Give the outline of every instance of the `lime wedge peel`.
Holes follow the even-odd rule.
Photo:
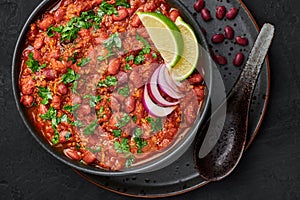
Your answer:
[[[183,45],[183,40],[181,32],[173,21],[164,15],[160,13],[148,12],[137,12],[138,15],[142,23],[145,27],[149,35],[155,46],[160,53],[164,60],[169,70],[178,63],[181,58],[182,53],[184,44]]]
[[[171,72],[173,79],[180,81],[185,79],[192,74],[194,70],[197,66],[199,58],[199,45],[195,34],[191,27],[186,23],[185,23],[181,17],[178,17],[175,22],[175,23],[179,29],[182,35],[184,46],[183,51],[181,55],[181,58],[172,69]]]

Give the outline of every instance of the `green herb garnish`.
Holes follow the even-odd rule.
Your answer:
[[[108,39],[103,42],[103,43],[108,50],[111,51],[112,51],[113,48],[119,48],[119,50],[122,46],[122,42],[120,38],[118,33],[117,32],[111,35],[110,36]]]
[[[130,89],[128,85],[127,83],[125,87],[120,87],[118,90],[118,94],[122,95],[126,97],[130,96],[129,95]]]
[[[89,63],[91,59],[89,58],[85,58],[83,57],[79,63],[76,65],[81,67],[84,66]]]
[[[115,141],[114,143],[114,147],[118,154],[119,153],[125,153],[130,151],[130,147],[128,143],[128,139],[127,138],[123,138],[120,142]]]
[[[47,88],[39,87],[38,95],[42,98],[42,99],[41,103],[45,105],[48,104],[49,101],[47,100],[52,99],[52,95],[51,91]]]
[[[134,60],[134,64],[140,64],[144,62],[145,60],[145,56],[143,55],[137,55]]]
[[[40,65],[38,61],[33,58],[33,52],[30,52],[28,56],[28,61],[27,59],[26,63],[30,69],[34,72],[37,72],[41,70],[41,69],[46,67],[46,64]]]
[[[76,80],[80,77],[80,75],[75,73],[75,71],[69,68],[68,69],[67,74],[66,72],[63,76],[62,74],[62,81],[66,84],[70,83]]]
[[[87,94],[88,95],[84,95],[83,98],[89,98],[90,101],[89,102],[90,107],[95,107],[96,105],[102,98],[100,95],[95,96]]]
[[[146,117],[146,120],[150,123],[152,127],[152,131],[156,132],[162,130],[163,126],[162,128],[162,120],[161,118],[157,118],[156,120],[150,117]]]
[[[117,118],[117,124],[114,125],[117,126],[119,128],[121,128],[125,126],[129,123],[131,119],[130,115],[129,115],[126,113],[124,113],[122,118],[120,119]]]
[[[128,62],[132,60],[134,60],[134,56],[132,55],[128,56],[127,56],[125,60],[127,61],[125,62]]]
[[[103,80],[98,82],[98,87],[104,87],[115,86],[117,85],[117,81],[118,81],[116,77],[112,76],[108,76]]]
[[[115,137],[121,137],[121,130],[114,130],[112,131]]]
[[[134,162],[135,158],[133,155],[131,155],[126,159],[125,166],[126,168],[130,167]]]
[[[74,106],[68,105],[64,106],[63,109],[64,110],[65,110],[71,113],[75,112],[77,109],[78,111],[78,109],[80,106],[80,104],[75,104]]]
[[[96,129],[98,124],[98,120],[97,119],[95,120],[90,124],[88,125],[84,128],[84,134],[86,135],[90,135],[94,133],[95,129]]]
[[[125,64],[125,70],[131,70],[132,68],[129,64]]]

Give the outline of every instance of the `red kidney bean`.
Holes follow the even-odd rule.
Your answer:
[[[44,75],[46,80],[49,81],[53,81],[55,78],[55,73],[53,69],[51,68],[47,68],[43,69],[43,70],[42,74]]]
[[[44,38],[43,37],[39,37],[37,38],[36,38],[33,45],[34,49],[38,49],[37,50],[41,48],[43,46],[44,42]]]
[[[184,116],[185,122],[186,122],[188,126],[189,125],[193,124],[196,117],[196,112],[195,112],[196,110],[194,106],[192,105],[194,104],[190,104],[185,108],[184,112]]]
[[[230,9],[226,14],[226,18],[230,20],[234,19],[237,15],[238,13],[238,9],[233,7],[233,8]]]
[[[78,161],[82,158],[81,157],[80,152],[70,149],[65,149],[64,152],[65,155],[73,160]]]
[[[137,14],[135,14],[131,19],[130,25],[133,27],[137,27],[135,28],[139,27],[140,23],[141,25],[141,22]]]
[[[132,96],[128,97],[125,99],[124,105],[124,108],[125,112],[129,113],[133,111],[134,111],[135,107],[135,98]]]
[[[89,114],[90,114],[91,110],[90,106],[86,104],[82,104],[84,105],[81,105],[77,112],[79,114],[77,115],[85,116]]]
[[[128,74],[125,72],[121,72],[123,71],[119,72],[116,76],[118,80],[118,85],[122,85],[128,82]]]
[[[71,99],[72,103],[72,105],[81,104],[82,102],[82,98],[80,96],[76,95],[72,95]]]
[[[198,74],[194,74],[189,77],[188,80],[190,84],[198,84],[202,82],[203,80],[203,78],[200,74],[196,73]]]
[[[207,8],[203,8],[201,11],[201,17],[202,17],[204,21],[210,21],[212,18],[210,12]]]
[[[129,78],[132,83],[133,83],[136,88],[138,88],[140,87],[144,84],[143,80],[143,76],[142,78],[141,74],[139,74],[138,70],[134,70],[130,73]]]
[[[40,103],[38,110],[39,113],[42,114],[46,114],[48,110],[48,109],[45,105],[41,104]]]
[[[62,7],[60,8],[56,11],[54,13],[54,19],[56,23],[60,23],[63,19],[65,15],[66,11],[66,9]]]
[[[225,38],[229,39],[233,39],[234,37],[234,31],[232,27],[228,25],[224,28],[225,36]]]
[[[34,100],[34,98],[32,96],[28,95],[23,95],[21,98],[20,102],[24,105],[24,106],[29,107],[31,106]]]
[[[39,51],[35,49],[33,51],[33,58],[38,61],[39,61],[43,58],[42,57]]]
[[[177,18],[179,15],[179,11],[176,9],[174,9],[170,12],[169,17],[170,19],[175,22]]]
[[[120,106],[119,102],[115,96],[111,96],[110,106],[111,106],[112,111],[118,112],[120,110]]]
[[[227,60],[224,56],[220,55],[216,55],[215,58],[216,62],[220,65],[226,65],[227,64]]]
[[[61,103],[61,97],[57,95],[54,95],[52,99],[51,106],[56,109],[60,109]]]
[[[235,66],[239,66],[243,63],[244,59],[244,54],[240,52],[236,54],[234,59],[233,62],[233,63]]]
[[[45,15],[42,20],[38,23],[38,27],[43,30],[44,30],[44,31],[48,29],[48,27],[56,23],[55,22],[55,21],[52,15]]]
[[[235,39],[236,43],[242,46],[247,46],[248,44],[248,39],[245,37],[237,36]]]
[[[212,42],[215,43],[219,43],[223,42],[225,37],[224,36],[223,34],[219,33],[218,34],[214,34],[211,39]]]
[[[221,20],[222,19],[223,19],[226,13],[226,9],[225,6],[217,6],[216,11],[216,18]]]
[[[24,95],[29,95],[33,93],[34,89],[36,86],[36,82],[31,76],[27,76],[27,77],[21,79],[21,91],[23,94]]]
[[[69,134],[69,132],[65,130],[63,132],[62,130],[59,134],[59,141],[60,143],[64,143],[68,141],[67,140],[65,136]]]
[[[123,8],[122,8],[118,10],[118,15],[113,14],[112,16],[113,20],[118,21],[120,21],[124,19],[128,16],[128,12],[127,9]]]
[[[197,0],[194,5],[194,9],[198,12],[199,12],[203,9],[205,5],[205,1],[203,0]]]
[[[90,151],[86,151],[83,156],[82,160],[87,164],[93,163],[96,159],[96,156],[92,153]]]
[[[119,71],[120,63],[120,59],[116,58],[111,60],[110,61],[108,67],[108,74],[110,75],[114,75],[118,73]]]
[[[59,83],[61,84],[58,84],[56,90],[59,94],[63,95],[67,94],[68,90],[67,86],[63,83]]]

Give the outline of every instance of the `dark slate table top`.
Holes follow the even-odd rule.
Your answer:
[[[221,182],[215,183],[185,194],[167,199],[207,199],[211,200],[218,199],[281,199],[300,199],[300,89],[300,56],[298,48],[300,44],[300,1],[296,0],[243,0],[252,13],[260,26],[265,22],[272,22],[276,27],[276,36],[269,53],[271,69],[271,94],[267,114],[256,139],[243,158],[236,170],[227,178]],[[43,199],[82,199],[86,200],[105,199],[109,200],[116,199],[131,199],[99,188],[83,179],[67,166],[58,161],[41,148],[28,131],[18,115],[13,98],[11,87],[11,62],[14,46],[19,32],[28,15],[40,1],[36,0],[0,0],[0,113],[0,120],[1,124],[0,131],[0,199],[7,200],[14,199],[19,200],[26,199],[30,200]]]

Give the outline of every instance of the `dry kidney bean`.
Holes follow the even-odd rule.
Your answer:
[[[212,19],[210,12],[207,8],[203,8],[201,11],[201,17],[202,17],[204,21],[208,21]]]
[[[211,39],[212,42],[215,43],[220,43],[224,41],[224,35],[220,33],[216,34],[214,34]]]
[[[229,39],[233,39],[234,37],[234,31],[232,27],[228,25],[224,28],[225,36],[225,38]]]
[[[55,73],[53,69],[51,68],[47,68],[43,69],[43,70],[42,74],[44,75],[46,80],[49,81],[53,81],[55,78]]]
[[[226,9],[225,6],[217,6],[216,11],[216,18],[221,20],[222,19],[223,19],[226,13]]]
[[[239,66],[243,63],[244,59],[244,54],[240,52],[236,54],[234,59],[233,62],[233,63],[235,66]]]
[[[226,65],[227,64],[227,60],[224,56],[220,55],[217,55],[215,56],[215,60],[218,64],[222,65]]]
[[[244,46],[248,45],[248,39],[245,37],[237,36],[235,39],[236,43],[242,46]]]
[[[60,109],[61,105],[61,97],[57,95],[54,95],[52,99],[51,106],[56,109]]]
[[[110,61],[108,67],[108,74],[113,75],[117,74],[119,71],[120,63],[120,59],[116,58],[111,60]]]
[[[72,159],[76,161],[80,160],[81,158],[80,152],[70,149],[65,149],[64,152],[65,155]]]
[[[22,99],[20,100],[23,105],[27,107],[30,107],[32,104],[34,100],[34,98],[32,96],[28,95],[24,95],[20,98]]]
[[[82,160],[87,164],[93,163],[96,159],[96,156],[92,153],[90,151],[86,151],[83,156]]]
[[[237,15],[238,13],[238,9],[233,7],[233,8],[230,9],[226,14],[226,18],[230,20],[234,19]]]
[[[203,9],[205,5],[205,1],[203,0],[197,0],[195,4],[194,5],[194,9],[198,12],[199,12]]]
[[[128,97],[125,99],[124,105],[124,108],[125,112],[129,113],[133,111],[134,111],[135,107],[135,102],[136,104],[135,98],[132,96]]]
[[[137,14],[135,14],[131,19],[130,25],[137,28],[138,27],[140,27],[138,26],[142,23],[141,22]]]

